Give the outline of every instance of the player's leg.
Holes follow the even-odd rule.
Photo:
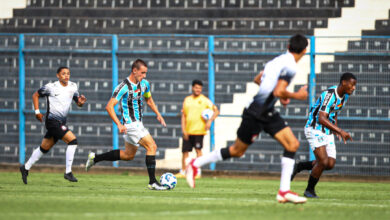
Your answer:
[[[195,149],[196,154],[196,158],[201,157],[203,155],[202,151],[203,147],[203,143],[204,135],[196,135],[198,136],[194,136],[194,145],[193,145]],[[197,179],[201,178],[201,168],[198,168],[196,177]]]
[[[155,158],[157,147],[157,146],[154,140],[150,134],[148,132],[148,134],[140,139],[139,144],[145,148],[146,150],[146,156],[145,161],[149,177],[149,183],[148,188],[152,190],[166,190],[168,189],[162,186],[161,186],[155,177],[156,160]]]
[[[257,120],[251,116],[244,113],[242,121],[240,126],[237,132],[237,136],[236,140],[233,145],[225,148],[216,149],[210,153],[189,161],[186,167],[186,180],[190,187],[195,188],[195,178],[197,174],[197,170],[203,166],[210,163],[214,163],[220,161],[225,160],[232,157],[240,157],[244,154],[248,147],[258,135],[261,130],[261,127]]]
[[[326,148],[328,156],[328,166],[324,169],[327,170],[331,170],[334,168],[336,161],[336,151],[334,143],[334,139],[332,143],[331,141],[330,144],[328,144]],[[316,163],[316,160],[312,160],[314,161],[304,161],[300,162],[294,166],[294,170],[292,175],[291,180],[293,180],[296,174],[304,170],[312,170],[312,169]]]
[[[334,159],[335,158],[336,152],[334,142],[334,136],[332,135],[325,135],[322,131],[316,130],[311,127],[305,127],[304,131],[305,135],[306,138],[309,143],[310,148],[314,151],[316,147],[324,146],[327,145],[327,149],[328,155],[334,155]],[[300,162],[294,166],[294,170],[292,176],[291,175],[291,180],[293,180],[296,174],[304,170],[312,170],[317,161],[315,160],[313,161],[308,161]],[[330,140],[329,144],[328,145],[328,140]]]
[[[199,149],[195,148],[196,156],[197,158],[202,156],[203,155],[202,153],[202,149]],[[197,179],[201,178],[202,172],[201,168],[198,168],[196,177]]]
[[[314,166],[316,162],[316,160],[312,160],[314,161],[302,161],[296,164],[295,164],[293,172],[291,178],[291,182],[294,179],[297,174],[304,170],[312,170],[312,169]]]
[[[101,154],[96,155],[94,152],[90,152],[86,164],[86,171],[90,171],[88,170],[97,163],[104,161],[132,160],[134,157],[139,145],[138,143],[141,138],[146,135],[145,130],[142,123],[134,123],[130,124],[125,124],[127,131],[123,136],[125,144],[125,151],[117,149]],[[144,130],[139,130],[140,128],[144,129]]]
[[[20,171],[22,175],[22,179],[25,184],[27,184],[27,180],[28,172],[35,163],[45,154],[53,147],[56,142],[54,138],[52,137],[48,137],[48,134],[44,136],[48,138],[43,138],[40,146],[35,149],[29,159],[25,164],[20,166]]]
[[[327,165],[326,170],[332,170],[334,167],[336,163],[336,159],[328,156],[328,167]]]
[[[237,138],[234,143],[230,146],[225,148],[217,149],[215,150],[209,154],[207,154],[195,159],[193,163],[197,168],[199,168],[207,164],[224,160],[228,159],[232,157],[239,157],[243,156],[249,146],[250,145]]]
[[[118,150],[112,150],[105,153],[100,154],[96,154],[92,152],[89,154],[88,159],[86,163],[86,171],[89,171],[90,168],[97,163],[103,161],[116,161],[120,160],[127,161],[133,160],[138,149],[138,146],[135,145],[127,142],[126,140],[125,143],[125,150],[121,150],[117,149]]]
[[[298,196],[298,195],[290,190],[291,179],[291,175],[293,171],[295,160],[294,162],[295,153],[299,147],[299,142],[294,135],[290,127],[285,127],[273,135],[273,136],[284,148],[283,156],[281,160],[281,176],[279,192],[278,191],[277,198],[278,202],[285,202],[302,203],[306,202],[306,198]],[[272,132],[271,133],[272,136]]]
[[[328,160],[329,162],[328,156],[326,150],[326,146],[321,146],[319,147],[318,147],[313,151],[316,157],[316,163],[313,168],[309,177],[308,184],[304,194],[306,197],[313,198],[318,198],[318,197],[315,192],[315,187],[319,180],[320,176],[321,176],[323,171],[328,167]]]
[[[326,148],[326,152],[328,156],[328,163],[326,168],[324,169],[328,170],[332,170],[334,167],[336,163],[336,148],[334,139],[334,135],[332,134],[327,136],[328,142],[328,144]]]
[[[225,160],[232,157],[241,157],[245,152],[249,145],[249,144],[245,143],[238,138],[237,138],[234,144],[230,146],[225,148],[217,149],[208,154],[206,154],[202,156],[187,162],[186,171],[186,178],[187,182],[191,188],[195,188],[195,179],[198,173],[198,169],[205,165],[210,163],[214,163],[220,161]]]
[[[76,182],[78,181],[74,176],[72,172],[72,166],[74,158],[74,155],[77,148],[77,139],[75,135],[74,135],[72,131],[68,130],[63,136],[61,139],[62,140],[68,145],[66,151],[66,170],[64,176],[64,178],[72,182]]]
[[[193,146],[191,142],[193,139],[191,135],[188,138],[188,140],[184,140],[184,138],[183,137],[182,150],[182,167],[179,172],[175,176],[178,178],[184,178],[185,176],[186,161],[189,155],[189,152],[191,152],[193,147],[191,146]]]

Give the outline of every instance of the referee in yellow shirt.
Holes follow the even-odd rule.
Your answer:
[[[203,139],[207,132],[210,128],[212,123],[219,114],[218,108],[207,97],[202,94],[203,83],[199,80],[193,80],[192,85],[192,94],[186,97],[183,102],[181,122],[182,131],[183,135],[182,155],[182,168],[178,174],[176,174],[176,177],[181,178],[185,178],[185,160],[194,147],[198,158],[202,155]],[[210,109],[214,112],[211,118],[207,121],[203,119],[202,112],[206,109]],[[199,168],[197,178],[200,178],[201,173]]]

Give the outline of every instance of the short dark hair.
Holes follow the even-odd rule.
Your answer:
[[[192,81],[192,86],[197,85],[203,86],[203,82],[200,80],[196,79]]]
[[[138,59],[134,61],[132,65],[131,70],[135,69],[134,68],[138,69],[142,66],[148,67],[147,66],[146,62],[140,59]]]
[[[296,34],[289,39],[289,43],[288,48],[289,52],[293,53],[297,53],[298,54],[302,52],[307,46],[308,45],[308,41],[306,37],[300,34]]]
[[[345,74],[344,72],[340,78],[340,82],[339,82],[341,85],[342,81],[346,80],[344,81],[349,81],[351,79],[357,80],[356,76],[353,74],[349,72],[345,72]]]
[[[61,72],[63,69],[70,69],[68,67],[62,66],[57,69],[57,74]]]

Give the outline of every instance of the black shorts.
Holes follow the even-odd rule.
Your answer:
[[[266,113],[261,119],[256,118],[256,117],[244,110],[242,117],[242,121],[240,126],[237,132],[237,137],[242,141],[247,144],[252,144],[262,130],[271,135],[272,137],[281,130],[287,127],[287,123],[284,119],[280,117],[279,113],[274,110]]]
[[[68,127],[63,123],[59,121],[55,120],[47,119],[45,122],[45,124],[47,131],[44,137],[44,138],[49,139],[52,137],[54,138],[54,142],[56,143],[59,140],[63,138],[65,134],[69,131]]]
[[[189,139],[187,140],[183,140],[182,152],[191,152],[193,148],[200,149],[204,148],[203,147],[203,141],[204,135],[189,135]]]

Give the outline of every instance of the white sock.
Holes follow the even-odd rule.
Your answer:
[[[197,158],[195,160],[193,164],[194,164],[194,166],[198,167],[198,168],[210,163],[220,161],[222,161],[221,149],[216,149],[210,153]]]
[[[202,172],[201,173],[201,168],[198,168],[197,171],[197,175],[199,175],[200,176]]]
[[[72,165],[74,157],[75,151],[77,147],[77,145],[68,145],[66,152],[66,173],[68,173],[72,172]]]
[[[281,174],[280,187],[280,191],[286,191],[290,190],[291,177],[293,170],[295,161],[293,159],[285,157],[282,157],[281,162]]]
[[[40,151],[40,147],[39,147],[35,149],[29,159],[25,165],[25,169],[27,170],[31,170],[29,169],[41,158],[44,153],[42,153],[41,149]]]

